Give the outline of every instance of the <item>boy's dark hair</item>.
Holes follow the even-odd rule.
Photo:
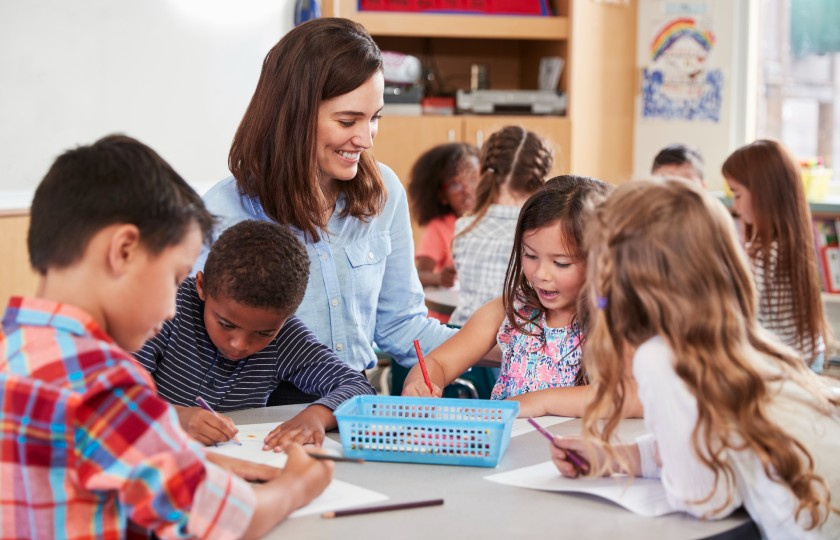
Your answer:
[[[701,179],[704,179],[704,161],[702,156],[699,151],[683,144],[672,144],[663,148],[655,157],[651,169],[652,172],[656,171],[659,167],[667,165],[682,165],[688,163],[692,165]]]
[[[91,238],[100,230],[110,225],[123,223],[132,224],[138,227],[142,244],[153,256],[181,241],[192,223],[198,223],[206,244],[212,240],[213,216],[207,211],[200,196],[153,149],[126,135],[109,135],[88,146],[82,146],[68,151],[57,158],[36,190],[31,207],[31,220],[27,239],[31,266],[43,276],[50,268],[66,268],[81,258]]]
[[[307,287],[309,272],[309,258],[303,245],[287,227],[270,221],[247,220],[240,222],[224,231],[211,247],[204,268],[204,291],[207,296],[228,298],[246,306],[269,309],[289,316],[296,311],[302,300]]]
[[[445,184],[460,173],[467,162],[467,158],[472,157],[478,158],[479,152],[477,148],[467,143],[446,143],[434,147],[423,153],[412,166],[408,191],[411,201],[412,215],[420,225],[426,225],[429,221],[452,212],[452,208],[447,203],[442,201],[440,194]]]

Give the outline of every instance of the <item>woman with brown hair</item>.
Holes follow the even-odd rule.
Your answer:
[[[290,226],[304,243],[310,259],[310,277],[305,296],[296,315],[347,364],[360,371],[376,363],[374,344],[406,366],[416,362],[412,341],[418,338],[424,351],[433,349],[455,332],[428,317],[415,265],[406,191],[392,170],[374,160],[372,148],[383,103],[384,83],[380,50],[362,25],[346,19],[323,18],[310,21],[291,30],[268,53],[254,94],[235,136],[228,160],[233,175],[212,188],[204,197],[208,208],[221,218],[222,229],[245,219],[271,220]]]

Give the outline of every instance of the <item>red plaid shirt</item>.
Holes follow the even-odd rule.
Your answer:
[[[12,298],[3,317],[0,343],[0,538],[122,538],[128,518],[164,537],[237,537],[247,528],[256,501],[249,484],[206,461],[203,448],[181,430],[174,410],[156,395],[151,379],[132,357],[118,347],[87,313],[77,308],[41,299]]]

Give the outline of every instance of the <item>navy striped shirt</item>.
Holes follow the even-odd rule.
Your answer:
[[[319,342],[313,333],[295,316],[289,317],[277,336],[261,351],[237,361],[231,361],[220,354],[208,336],[204,323],[204,303],[198,296],[194,278],[188,278],[181,286],[177,294],[176,315],[172,320],[166,321],[160,333],[148,341],[134,356],[153,376],[160,396],[174,405],[195,406],[196,397],[200,395],[217,411],[226,411],[265,406],[270,394],[281,381],[288,381],[305,393],[322,396],[313,403],[323,405],[333,410],[343,401],[355,395],[376,393],[365,377],[345,364],[328,348]]]

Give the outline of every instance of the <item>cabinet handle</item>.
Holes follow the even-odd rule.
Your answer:
[[[448,142],[452,143],[455,142],[455,130],[450,128],[448,131],[448,136],[447,134],[448,140]]]
[[[481,148],[483,144],[483,130],[477,128],[476,133],[476,143],[475,143],[478,148]]]

